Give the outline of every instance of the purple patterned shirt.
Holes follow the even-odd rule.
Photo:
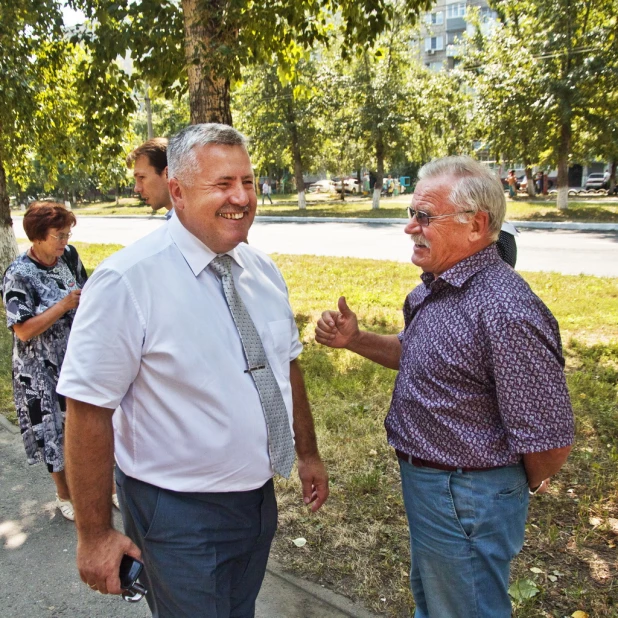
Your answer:
[[[423,282],[408,295],[404,306],[405,328],[399,336],[402,346],[402,353],[390,409],[385,422],[389,443],[399,450],[425,460],[461,467],[490,467],[518,463],[523,453],[541,452],[570,445],[574,437],[574,420],[564,375],[560,336],[557,322],[549,310],[516,272],[499,258],[495,245],[491,246],[463,260],[437,278],[428,272],[420,276]]]

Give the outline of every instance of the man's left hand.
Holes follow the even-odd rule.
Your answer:
[[[314,456],[301,459],[298,459],[298,469],[299,475],[302,485],[304,503],[311,506],[312,512],[316,512],[324,503],[327,499],[329,494],[328,477],[325,467],[319,456]]]

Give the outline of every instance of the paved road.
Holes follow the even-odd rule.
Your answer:
[[[256,221],[250,232],[249,240],[252,244],[268,253],[304,254],[358,257],[406,262],[410,261],[411,249],[409,238],[403,233],[403,225],[397,222],[382,224],[322,222],[318,223],[274,222]],[[522,229],[518,240],[519,254],[517,268],[523,271],[554,271],[566,274],[589,274],[618,277],[618,232],[592,232],[557,230],[540,230]],[[162,219],[80,217],[78,224],[74,229],[74,241],[129,244],[163,224]],[[15,217],[16,235],[25,239],[21,226],[21,218]]]

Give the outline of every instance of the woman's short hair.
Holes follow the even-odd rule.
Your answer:
[[[60,229],[74,226],[76,223],[75,215],[61,204],[56,202],[44,202],[38,201],[32,203],[29,207],[24,216],[23,223],[23,227],[29,240],[32,241],[46,239],[50,229]]]

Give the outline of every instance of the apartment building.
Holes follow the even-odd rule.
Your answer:
[[[485,27],[489,28],[497,16],[485,0],[462,0],[453,2],[452,0],[437,0],[432,9],[423,17],[421,32],[421,61],[432,70],[452,70],[460,61],[462,37],[469,27],[466,20],[466,16],[471,7],[478,7]]]

